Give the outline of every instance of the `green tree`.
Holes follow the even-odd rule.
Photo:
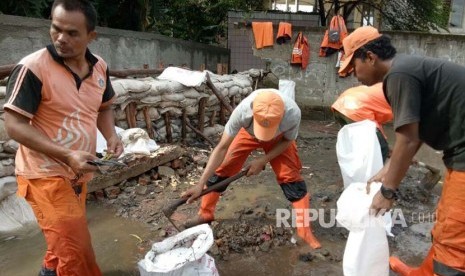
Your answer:
[[[330,0],[319,0],[315,1],[320,19],[321,26],[325,26],[336,12],[339,12],[346,20],[354,10],[363,6],[370,7],[380,13],[383,26],[389,29],[395,30],[424,31],[438,30],[442,29],[447,30],[450,11],[450,1],[440,0],[358,0],[352,1]],[[329,5],[331,7],[327,10],[324,8]]]
[[[21,16],[41,18],[49,16],[46,13],[49,9],[53,0],[2,0],[0,3],[0,12],[6,14]]]

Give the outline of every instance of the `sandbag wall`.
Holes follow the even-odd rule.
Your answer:
[[[112,79],[112,84],[117,95],[115,103],[115,113],[116,125],[124,129],[135,127],[146,129],[151,138],[160,143],[184,141],[188,141],[196,137],[202,139],[192,128],[193,127],[207,137],[217,138],[222,132],[226,121],[229,114],[218,98],[205,83],[197,87],[187,87],[176,81],[161,80],[151,77],[146,78],[138,78]],[[252,86],[255,78],[259,76],[259,71],[254,69],[232,75],[218,75],[209,73],[212,83],[230,105],[234,107],[253,90]]]
[[[139,127],[145,129],[153,139],[160,143],[171,142],[179,142],[184,138],[188,143],[191,138],[203,139],[191,129],[185,126],[183,131],[183,118],[207,137],[218,137],[224,128],[223,124],[227,119],[228,114],[217,98],[205,84],[198,87],[187,87],[177,82],[162,80],[150,77],[148,78],[140,78],[112,79],[112,83],[117,96],[114,106],[117,126],[126,129],[130,127]],[[210,73],[210,77],[214,85],[231,105],[235,105],[252,92],[252,85],[254,81],[260,74],[260,70],[252,69],[251,70],[232,75],[217,75]],[[7,136],[4,126],[3,106],[6,101],[6,79],[2,79],[0,85],[0,178],[14,176],[14,157],[19,144]],[[199,124],[199,118],[203,118],[203,124]]]

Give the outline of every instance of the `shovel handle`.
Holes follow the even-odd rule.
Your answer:
[[[240,172],[233,176],[225,179],[203,190],[199,196],[194,199],[194,200],[199,198],[213,191],[226,187],[232,182],[246,175],[247,171],[247,169],[245,169],[240,171]],[[170,217],[177,208],[187,202],[188,198],[179,198],[174,201],[169,205],[162,210],[165,215],[165,216]]]

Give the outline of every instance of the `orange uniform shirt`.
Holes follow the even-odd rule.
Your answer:
[[[357,122],[367,119],[375,122],[380,130],[384,133],[382,125],[393,120],[393,116],[391,108],[384,95],[382,87],[382,83],[378,83],[372,86],[359,86],[347,89],[346,91],[341,94],[331,107],[334,110],[336,110],[350,119]]]
[[[94,55],[87,50],[86,55],[90,68],[89,75],[81,79],[68,68],[57,54],[53,46],[48,47],[31,54],[21,60],[11,73],[7,90],[8,101],[3,107],[19,113],[30,119],[30,124],[45,135],[60,145],[75,150],[80,150],[95,154],[96,144],[96,123],[100,106],[111,104],[111,100],[115,94],[109,80],[108,69],[106,64],[101,58]],[[16,174],[31,179],[54,176],[63,176],[69,178],[74,178],[74,173],[70,167],[60,161],[20,145],[16,157]],[[80,179],[85,181],[90,179],[93,175],[89,174]]]

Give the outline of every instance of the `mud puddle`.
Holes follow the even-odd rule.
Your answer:
[[[303,167],[302,174],[311,195],[311,208],[321,211],[322,220],[313,221],[312,225],[315,234],[323,245],[323,249],[313,250],[305,244],[292,242],[294,228],[278,227],[276,218],[278,210],[291,210],[290,204],[284,196],[269,165],[259,176],[243,178],[233,183],[223,195],[218,205],[216,215],[217,222],[212,224],[216,242],[209,252],[215,259],[220,275],[342,275],[342,258],[348,233],[346,229],[333,225],[332,221],[336,208],[336,202],[342,192],[343,186],[335,151],[336,136],[338,128],[330,122],[303,121],[297,143]],[[146,184],[142,188],[139,179],[131,179],[120,185],[121,193],[116,198],[93,202],[88,206],[91,232],[98,262],[104,275],[137,275],[137,262],[150,248],[151,244],[177,232],[160,211],[171,200],[177,199],[183,191],[194,185],[199,178],[208,157],[208,150],[192,148],[182,167],[166,175],[150,180],[155,171],[143,177]],[[426,191],[422,186],[425,171],[421,168],[412,167],[401,188],[401,199],[396,205],[402,212],[406,225],[394,226],[393,231],[396,236],[389,239],[391,254],[400,256],[411,265],[419,265],[430,244],[430,230],[433,224],[428,221],[428,214],[432,214],[438,197],[436,192]],[[41,234],[34,237],[0,243],[0,275],[36,275],[45,247]],[[199,202],[179,207],[173,218],[178,224],[197,213]],[[437,162],[438,154],[434,152],[426,156]],[[432,163],[427,159],[419,159],[426,163]],[[441,190],[438,184],[435,190]]]

